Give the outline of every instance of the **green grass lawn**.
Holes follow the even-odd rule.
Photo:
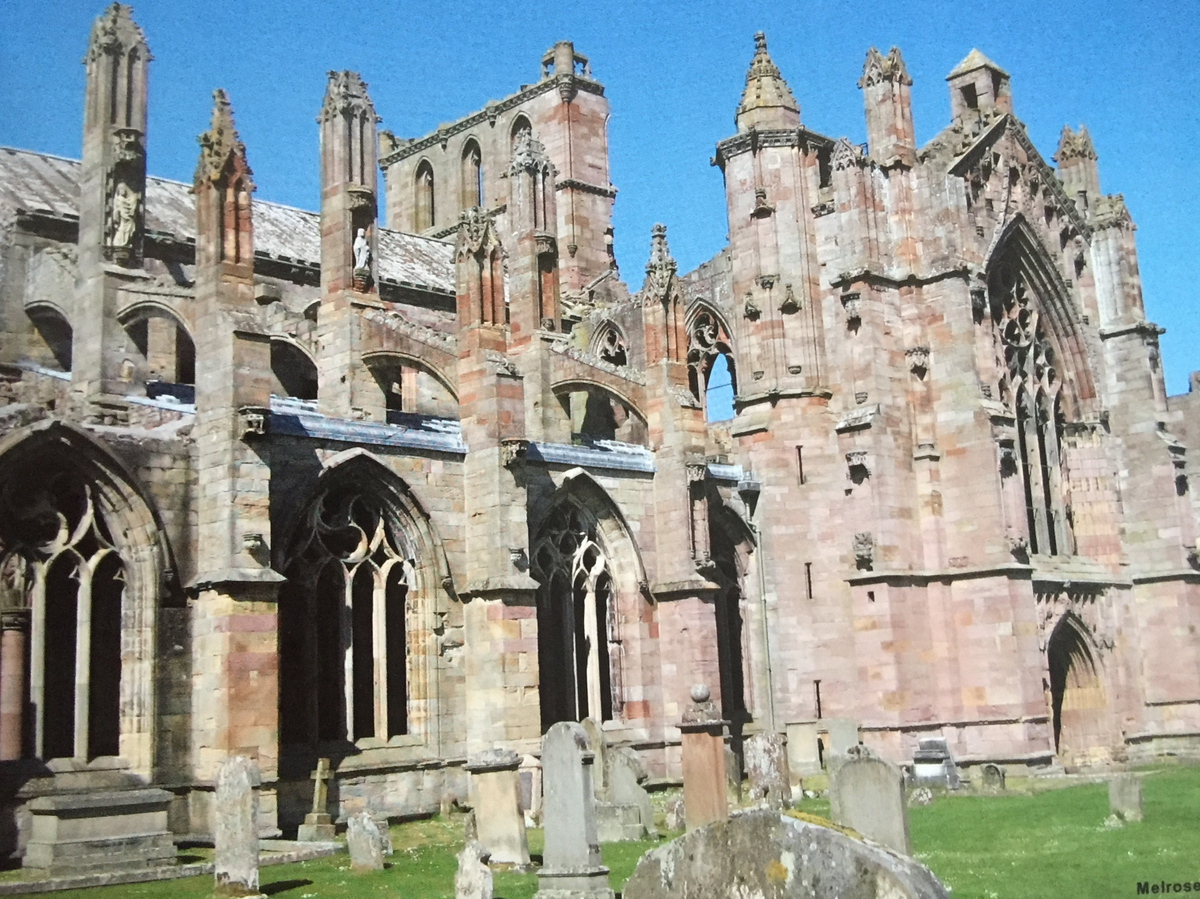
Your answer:
[[[1137,895],[1138,881],[1200,881],[1200,767],[1171,767],[1156,770],[1144,779],[1145,821],[1110,830],[1102,825],[1108,814],[1106,785],[1091,784],[1053,789],[1046,781],[1013,782],[1010,792],[999,796],[938,795],[931,804],[910,809],[910,825],[915,853],[952,891],[954,899],[1100,899]],[[395,851],[385,871],[367,874],[351,873],[347,855],[261,869],[264,892],[290,899],[309,899],[402,896],[406,899],[452,899],[455,855],[462,843],[461,817],[398,824],[392,828]],[[211,896],[211,876],[164,882],[73,891],[68,896],[92,899],[181,899]],[[642,853],[663,841],[604,845],[604,861],[611,869],[611,886],[619,891]],[[537,887],[536,875],[497,871],[493,890],[499,899],[532,899]],[[800,803],[801,810],[827,816],[828,802],[818,798]],[[541,855],[542,831],[529,831],[531,853]]]

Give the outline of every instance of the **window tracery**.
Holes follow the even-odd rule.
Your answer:
[[[560,720],[579,720],[589,716],[599,721],[609,720],[620,713],[619,664],[620,646],[609,557],[598,538],[596,518],[588,510],[572,502],[563,502],[550,514],[542,527],[532,553],[532,573],[542,586],[538,589],[539,654],[543,729]]]
[[[596,354],[603,360],[617,366],[625,366],[628,362],[627,349],[625,339],[620,330],[614,325],[608,324],[603,326],[595,342]]]
[[[692,393],[702,404],[708,418],[707,394],[710,380],[718,357],[724,357],[733,394],[736,395],[736,371],[731,339],[721,319],[711,310],[702,306],[692,315],[688,335],[688,351],[689,379]]]
[[[992,319],[995,327],[999,397],[1013,411],[1017,427],[1016,448],[1023,479],[1030,552],[1051,555],[1068,554],[1071,550],[1063,493],[1062,456],[1064,421],[1061,403],[1062,386],[1056,350],[1039,318],[1038,304],[1023,273],[1011,264],[1000,264],[992,277]]]
[[[289,583],[281,600],[281,726],[285,742],[374,738],[382,741],[408,733],[407,595],[414,580],[412,547],[392,512],[368,491],[350,487],[332,487],[318,494],[304,517],[304,534],[286,568]]]

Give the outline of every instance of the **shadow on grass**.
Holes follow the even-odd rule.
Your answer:
[[[274,895],[298,888],[312,885],[313,881],[309,879],[290,879],[262,885],[259,890],[266,895]]]

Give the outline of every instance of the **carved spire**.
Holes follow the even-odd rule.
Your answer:
[[[373,125],[380,120],[367,93],[367,86],[356,71],[329,71],[327,86],[318,122],[325,122],[337,116],[362,115]]]
[[[951,90],[952,115],[957,121],[968,115],[990,114],[994,111],[1012,113],[1012,102],[1009,86],[1009,74],[976,49],[972,49],[970,53],[954,68],[946,78]]]
[[[863,159],[861,149],[842,136],[836,143],[832,152],[831,163],[834,170],[839,171],[847,169],[860,163]]]
[[[83,61],[86,65],[108,56],[118,56],[137,49],[147,62],[152,59],[141,28],[133,21],[131,7],[115,2],[93,22],[87,51]]]
[[[1058,167],[1058,174],[1066,192],[1076,203],[1081,212],[1087,213],[1089,208],[1100,198],[1098,179],[1097,155],[1086,128],[1081,125],[1077,134],[1066,125],[1062,130],[1058,147],[1053,157]]]
[[[644,288],[647,302],[666,300],[676,270],[676,262],[670,255],[666,237],[666,226],[657,222],[652,229],[651,251],[649,260],[646,266],[646,280]]]
[[[1078,133],[1072,132],[1069,126],[1064,125],[1056,153],[1052,157],[1056,163],[1062,164],[1076,159],[1082,159],[1095,161],[1097,157],[1090,137],[1085,126],[1081,125]]]
[[[798,106],[791,91],[767,51],[766,39],[762,31],[755,34],[755,53],[748,71],[743,96],[735,116],[738,131],[746,131],[752,128],[796,128],[800,121]]]
[[[194,178],[195,182],[210,181],[216,184],[230,170],[230,166],[243,177],[246,188],[252,190],[251,171],[246,160],[245,147],[241,141],[235,127],[230,103],[224,90],[216,89],[213,93],[213,106],[210,129],[199,136],[200,154],[197,168]]]
[[[875,47],[870,47],[867,52],[863,73],[857,84],[860,89],[873,86],[882,82],[895,82],[911,86],[912,81],[908,74],[898,47],[893,46],[886,57],[882,56]]]

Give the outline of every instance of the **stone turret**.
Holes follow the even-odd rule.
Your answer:
[[[256,314],[253,271],[254,239],[250,196],[254,186],[244,147],[236,131],[228,98],[223,90],[215,90],[210,130],[199,136],[200,155],[193,183],[196,212],[196,416],[194,428],[198,479],[198,572],[188,588],[194,591],[192,637],[197,658],[225,657],[229,664],[194,682],[191,756],[195,778],[212,781],[221,762],[230,754],[254,754],[266,782],[276,780],[278,735],[276,595],[283,578],[271,568],[270,470],[267,449],[262,443],[272,384],[270,341]],[[260,824],[274,828],[276,807],[273,789],[263,789]],[[196,823],[211,833],[211,820]]]
[[[348,71],[331,71],[318,121],[320,128],[321,221],[321,304],[319,313],[318,394],[322,411],[335,417],[374,420],[386,419],[386,397],[363,359],[361,309],[379,305],[377,285],[377,154],[376,125],[379,120],[359,74]]]
[[[734,117],[739,133],[753,128],[764,129],[781,129],[797,127],[800,123],[799,108],[790,89],[767,52],[766,38],[764,32],[756,32],[755,37],[755,53],[746,76],[746,83],[741,102]]]
[[[897,162],[912,166],[915,153],[915,137],[911,108],[910,87],[912,83],[898,48],[893,46],[885,58],[875,47],[869,48],[858,87],[863,91],[869,150],[872,158],[882,164]]]
[[[558,271],[557,212],[555,202],[555,170],[541,143],[528,132],[523,132],[516,140],[508,174],[510,193],[507,213],[513,237],[513,250],[509,268],[510,285],[511,333],[514,346],[528,341],[536,330],[558,331],[561,318]]]
[[[989,114],[995,111],[1009,113],[1013,111],[1008,74],[976,49],[972,50],[946,77],[950,87],[952,117],[957,121],[976,115]]]
[[[136,388],[120,375],[127,341],[116,316],[117,286],[138,278],[142,260],[145,215],[147,87],[147,66],[151,56],[143,34],[132,18],[130,7],[115,2],[94,22],[84,62],[86,74],[84,128],[79,187],[79,258],[73,375],[76,389],[87,395],[127,394]]]
[[[1096,153],[1086,127],[1081,125],[1077,134],[1065,125],[1061,133],[1059,144],[1053,159],[1057,163],[1059,177],[1068,196],[1075,200],[1080,211],[1086,216],[1091,206],[1100,196]]]

